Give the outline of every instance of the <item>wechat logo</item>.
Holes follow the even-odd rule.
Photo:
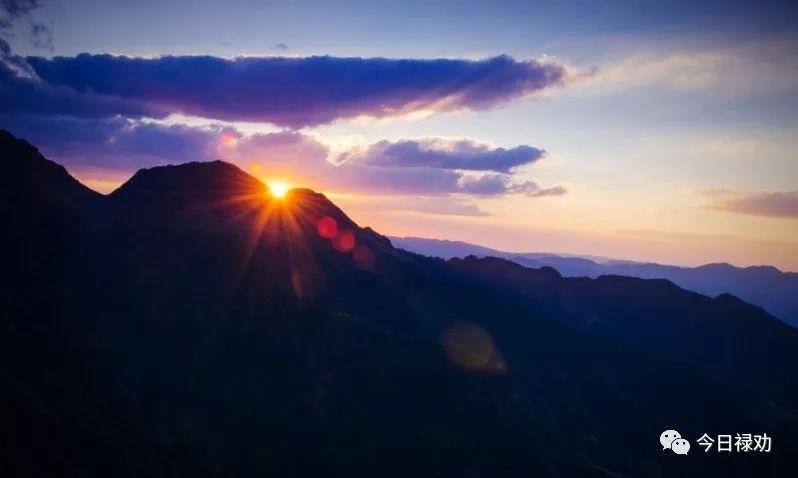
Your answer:
[[[689,441],[681,437],[681,436],[676,430],[665,430],[660,437],[660,442],[664,450],[669,449],[675,453],[680,455],[684,455],[688,454],[690,447]]]

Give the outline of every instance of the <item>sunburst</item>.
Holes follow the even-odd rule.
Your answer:
[[[284,181],[278,180],[268,181],[268,186],[271,193],[274,198],[280,199],[284,198],[291,188],[290,184]]]

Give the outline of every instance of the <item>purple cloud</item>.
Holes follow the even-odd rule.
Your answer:
[[[45,155],[68,166],[87,166],[134,171],[140,168],[163,164],[213,160],[216,152],[213,146],[219,137],[230,130],[223,127],[204,129],[181,125],[166,125],[135,121],[121,117],[93,119],[31,115],[0,115],[0,126],[29,141],[42,150]]]
[[[156,117],[164,117],[166,113],[140,103],[116,97],[88,92],[80,94],[69,88],[47,84],[34,77],[35,73],[29,70],[29,65],[20,58],[11,55],[5,43],[0,41],[0,114],[67,115],[80,118],[101,118],[122,115],[137,118],[145,116]]]
[[[524,194],[531,196],[562,194],[557,188],[542,189],[532,182],[514,183],[510,174],[492,173],[479,176],[466,175],[463,171],[441,168],[434,161],[429,168],[415,162],[413,166],[394,166],[362,162],[356,152],[342,155],[336,163],[331,162],[329,148],[315,138],[296,131],[245,135],[234,129],[222,126],[198,127],[177,124],[171,125],[123,118],[93,119],[23,115],[0,115],[0,126],[34,143],[48,156],[72,168],[90,167],[132,171],[147,166],[220,158],[237,164],[245,169],[261,175],[294,178],[305,186],[326,191],[342,191],[362,194],[436,197],[454,195],[498,196],[508,194]],[[470,208],[458,208],[458,214],[478,215],[480,211]],[[434,142],[446,142],[442,139],[428,139]]]
[[[561,186],[549,188],[541,188],[537,183],[530,181],[526,181],[522,183],[517,183],[513,182],[511,176],[503,174],[490,174],[477,177],[465,177],[460,183],[461,192],[469,194],[489,196],[508,194],[522,194],[529,197],[541,197],[562,195],[566,193],[566,189]]]
[[[734,213],[777,218],[787,218],[794,219],[798,218],[798,191],[790,191],[788,192],[766,192],[743,195],[739,195],[724,199],[712,206],[715,209]]]
[[[51,87],[68,89],[86,95],[103,95],[161,110],[230,121],[248,121],[267,122],[293,128],[325,124],[341,118],[353,118],[361,116],[388,117],[419,111],[442,112],[469,109],[479,110],[494,107],[565,81],[566,71],[563,66],[534,60],[520,61],[504,56],[475,61],[450,59],[425,60],[417,59],[347,58],[324,56],[300,58],[278,57],[249,57],[226,59],[208,56],[169,56],[151,59],[82,54],[75,57],[30,57],[26,59],[39,79]],[[72,114],[66,107],[61,114]]]
[[[45,24],[34,19],[33,12],[41,7],[41,2],[37,0],[0,0],[0,35],[9,36],[13,36],[13,29],[15,24],[22,20],[27,20],[30,39],[35,47],[47,49],[51,51],[54,49],[53,42],[52,33],[49,27]]]
[[[543,157],[545,151],[525,145],[509,149],[495,148],[470,140],[445,140],[429,138],[420,140],[403,140],[393,143],[384,140],[374,144],[364,151],[342,158],[346,160],[356,160],[368,164],[392,167],[422,167],[442,169],[478,171],[491,171],[509,173],[513,168],[534,162]]]

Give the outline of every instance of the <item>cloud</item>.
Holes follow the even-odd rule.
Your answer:
[[[733,58],[729,52],[706,51],[704,52],[679,52],[671,53],[665,56],[635,56],[614,64],[604,66],[592,80],[597,85],[606,87],[623,88],[642,85],[659,84],[679,90],[691,90],[705,88],[713,85],[721,77],[723,69],[728,66]]]
[[[721,198],[710,207],[714,209],[732,213],[778,218],[798,219],[798,191],[778,192],[736,193],[732,191],[724,190],[719,191],[715,190],[708,195]]]
[[[51,29],[46,24],[39,22],[32,22],[30,24],[30,34],[33,41],[33,45],[38,48],[46,49],[52,52],[54,49],[53,37]]]
[[[341,159],[352,161],[358,161],[368,164],[383,166],[410,167],[421,167],[443,169],[477,171],[491,171],[509,173],[513,168],[534,162],[543,157],[545,151],[525,145],[509,149],[497,148],[470,140],[447,140],[432,138],[420,140],[404,140],[393,143],[386,141],[378,142],[362,152],[351,153]]]
[[[515,183],[511,174],[484,174],[473,162],[473,149],[462,145],[480,145],[476,148],[486,158],[492,158],[491,151],[500,159],[506,150],[501,148],[491,149],[473,140],[450,140],[439,138],[427,138],[420,140],[404,140],[394,143],[382,141],[363,148],[355,148],[340,155],[331,163],[329,150],[315,139],[297,132],[285,132],[266,135],[253,135],[244,137],[226,152],[222,152],[222,157],[228,157],[241,164],[249,162],[264,163],[263,169],[287,176],[314,182],[313,186],[325,190],[333,185],[343,191],[370,194],[412,195],[433,196],[460,194],[484,196],[499,196],[509,194],[521,194],[531,197],[538,197],[565,194],[563,187],[544,189],[532,182]],[[436,154],[429,157],[422,152],[417,159],[408,155],[414,148],[400,148],[406,156],[404,160],[398,162],[383,160],[384,156],[372,152],[390,150],[395,145],[409,144],[461,145],[465,156],[459,157],[451,149],[443,162]],[[480,174],[465,174],[462,170],[454,169],[458,164],[469,165],[463,170],[477,170]],[[510,150],[529,150],[540,151],[527,145]],[[483,169],[490,169],[489,162],[479,159]]]
[[[557,63],[532,60],[518,61],[505,55],[481,60],[354,58],[319,56],[299,58],[285,57],[244,57],[229,59],[207,56],[168,56],[148,59],[119,56],[82,54],[74,57],[28,57],[27,61],[39,79],[54,88],[67,88],[81,94],[103,95],[148,106],[153,109],[228,121],[266,122],[294,128],[324,124],[343,118],[371,117],[382,118],[418,112],[441,112],[492,108],[565,82],[567,75],[566,68]],[[68,109],[61,114],[72,114]]]
[[[275,49],[280,51],[284,51],[289,49],[288,45],[284,43],[277,43],[274,47]]]
[[[378,195],[380,196],[347,196],[335,197],[335,202],[347,212],[368,213],[404,212],[421,213],[431,215],[466,217],[484,217],[492,215],[482,210],[475,204],[464,202],[460,198],[450,197],[403,197]]]
[[[549,188],[542,188],[536,183],[532,181],[527,181],[522,183],[509,185],[508,192],[516,194],[519,193],[529,197],[538,197],[557,196],[566,194],[567,190],[562,186],[557,186]]]
[[[2,0],[0,3],[0,28],[10,28],[14,21],[26,16],[30,15],[31,12],[40,7],[40,2],[36,0]]]
[[[67,115],[82,118],[100,118],[121,115],[137,118],[145,116],[154,117],[164,117],[166,113],[146,105],[117,97],[88,92],[80,94],[69,88],[61,86],[54,86],[40,81],[25,60],[17,56],[12,55],[6,43],[0,40],[0,114]]]
[[[451,195],[498,196],[509,194],[522,194],[533,197],[563,194],[564,190],[558,187],[545,189],[532,182],[514,182],[512,174],[471,172],[435,167],[426,167],[417,162],[410,166],[373,164],[361,161],[356,153],[342,155],[336,162],[332,162],[330,149],[314,137],[295,131],[286,131],[264,134],[244,134],[230,127],[219,125],[200,127],[130,119],[119,117],[103,119],[83,119],[34,115],[7,115],[0,115],[0,126],[40,147],[45,154],[72,168],[93,167],[132,171],[157,164],[178,163],[219,158],[232,162],[261,177],[281,177],[318,190],[373,195],[441,197]],[[459,206],[458,214],[478,215],[479,211]],[[451,140],[432,138],[423,141],[444,142]]]
[[[150,122],[136,121],[121,117],[98,119],[83,119],[71,117],[56,117],[32,115],[0,115],[0,126],[25,139],[41,149],[45,155],[68,166],[89,166],[132,171],[145,167],[161,164],[213,160],[216,156],[215,144],[226,134],[234,134],[230,129],[221,127],[211,128],[198,128],[182,125],[167,125]]]
[[[530,181],[526,181],[522,183],[514,183],[510,175],[496,174],[491,174],[478,177],[465,177],[460,184],[460,190],[464,193],[477,195],[490,196],[508,194],[522,194],[529,197],[541,197],[562,195],[566,193],[566,189],[561,186],[549,188],[541,188],[537,183]]]
[[[27,20],[30,38],[35,47],[47,49],[53,52],[54,48],[51,29],[45,24],[34,19],[32,13],[37,9],[41,7],[41,2],[37,0],[0,0],[0,35],[12,35],[14,24],[22,20]]]
[[[650,94],[654,91],[688,94],[706,93],[712,96],[737,101],[749,97],[761,99],[763,94],[773,97],[794,97],[796,90],[795,76],[798,72],[795,34],[754,39],[749,41],[710,45],[699,42],[673,50],[669,49],[646,53],[634,48],[619,50],[630,54],[606,59],[593,75],[578,76],[579,81],[569,81],[569,88],[560,90],[563,94],[590,95],[628,94],[633,90],[640,90],[640,94]]]

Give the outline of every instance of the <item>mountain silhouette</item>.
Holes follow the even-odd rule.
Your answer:
[[[727,293],[713,299],[680,288],[666,280],[648,280],[619,276],[602,276],[597,279],[579,278],[564,278],[553,268],[530,269],[504,259],[470,257],[450,259],[449,263],[459,271],[476,276],[520,293],[542,314],[557,317],[578,329],[644,347],[692,365],[732,388],[737,396],[745,397],[750,403],[760,397],[761,413],[780,415],[787,419],[797,414],[798,390],[792,377],[798,374],[798,352],[790,346],[798,337],[797,331],[759,309]]]
[[[530,268],[553,267],[566,277],[589,277],[594,278],[604,275],[617,275],[653,279],[668,279],[683,288],[713,297],[726,293],[735,295],[748,302],[762,307],[770,313],[794,327],[798,327],[798,273],[781,271],[771,266],[736,267],[725,263],[715,263],[694,267],[687,267],[577,256],[570,256],[545,253],[519,253],[505,252],[459,241],[455,241],[410,237],[391,237],[392,242],[398,247],[417,253],[447,259],[472,255],[482,257],[488,256],[504,258]]]
[[[622,278],[564,280],[554,269],[529,269],[498,259],[443,261],[395,249],[387,238],[356,224],[323,195],[299,188],[280,199],[271,196],[266,186],[233,165],[219,161],[141,170],[109,196],[92,193],[22,140],[0,132],[1,167],[0,214],[6,257],[0,308],[0,470],[3,476],[629,476],[786,475],[796,444],[796,333],[761,310],[732,297],[709,299],[680,289],[669,282]],[[693,441],[703,433],[768,433],[774,439],[774,453],[731,456],[692,451],[687,457],[662,452],[658,436],[673,427]]]

